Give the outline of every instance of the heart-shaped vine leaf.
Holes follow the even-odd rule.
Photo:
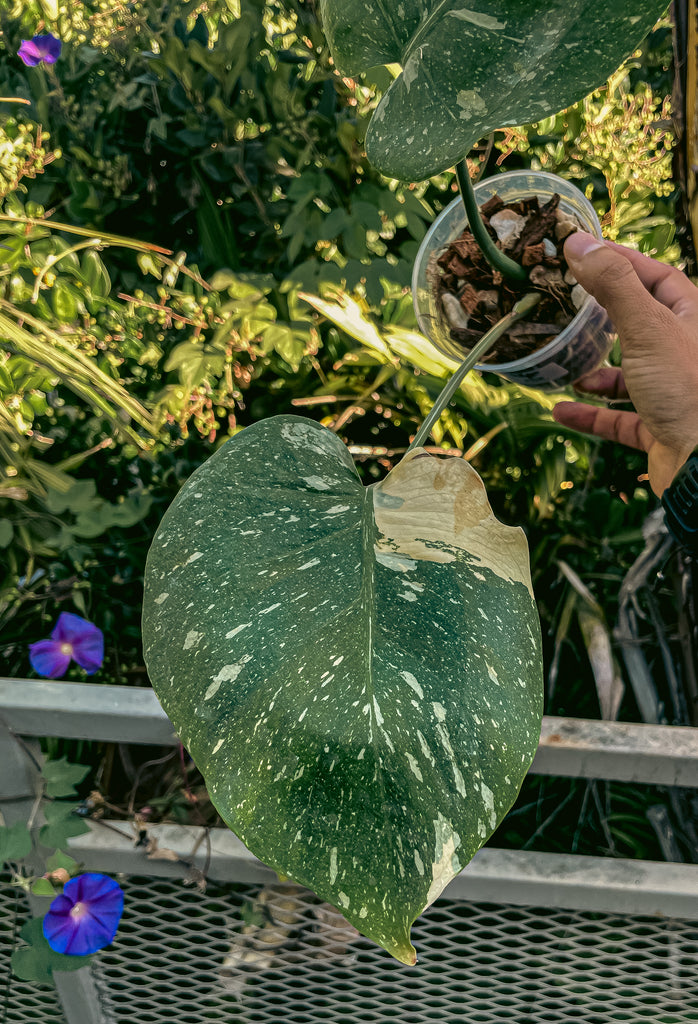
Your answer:
[[[459,162],[482,136],[498,128],[534,122],[566,108],[603,84],[647,33],[666,8],[666,0],[518,0],[383,0],[379,4],[362,0],[321,0],[322,20],[335,63],[343,75],[354,75],[382,64],[400,64],[402,70],[383,97],[373,117],[366,140],[368,158],[386,175],[413,181],[422,180]]]
[[[522,530],[502,525],[493,517],[480,476],[462,459],[437,460],[417,448],[381,482],[365,489],[342,442],[314,421],[281,415],[244,429],[194,473],[165,516],[150,550],[146,576],[144,636],[148,670],[161,702],[203,775],[220,815],[260,859],[337,907],[355,927],[407,964],[415,961],[409,927],[491,834],[513,802],[536,750],[542,710],[542,676],[538,619],[530,587],[527,546]]]

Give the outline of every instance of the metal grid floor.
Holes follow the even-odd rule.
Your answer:
[[[18,979],[11,974],[10,963],[16,937],[30,914],[28,903],[23,892],[9,884],[9,875],[0,872],[0,1020],[9,1024],[67,1024],[54,988],[40,988],[33,984]]]
[[[209,887],[204,895],[178,881],[133,877],[123,880],[127,905],[114,947],[97,957],[94,976],[108,1024],[155,1024],[211,1024],[424,1024],[439,1021],[443,1024],[538,1024],[552,1022],[685,1024],[698,1021],[698,922],[439,900],[416,924],[413,936],[420,960],[415,968],[406,968],[357,935],[336,912],[294,885]]]

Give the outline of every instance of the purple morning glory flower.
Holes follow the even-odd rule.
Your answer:
[[[35,36],[30,40],[23,40],[17,54],[26,66],[34,67],[42,63],[51,64],[55,63],[60,55],[62,45],[61,40],[49,33]]]
[[[79,616],[68,612],[62,612],[59,617],[49,639],[30,644],[29,651],[30,664],[39,675],[49,678],[58,678],[66,672],[72,659],[90,675],[96,672],[102,665],[104,654],[104,639],[102,631],[96,626]]]
[[[96,873],[85,873],[67,882],[62,893],[53,900],[43,922],[43,933],[50,947],[56,952],[69,955],[87,956],[109,945],[114,939],[123,911],[123,892],[117,882],[107,876]]]

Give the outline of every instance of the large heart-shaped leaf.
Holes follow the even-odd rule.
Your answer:
[[[530,586],[527,546],[522,530],[501,525],[493,516],[480,477],[466,462],[411,452],[381,483],[364,488],[344,444],[314,421],[282,415],[244,429],[194,473],[165,516],[150,550],[146,576],[144,638],[148,670],[160,700],[202,773],[221,816],[259,858],[339,908],[353,925],[405,963],[415,962],[409,927],[491,834],[513,802],[536,749],[543,705],[539,626]]]
[[[408,0],[321,0],[322,20],[335,63],[342,74],[353,75],[381,64],[400,63],[402,72],[383,97],[373,117],[366,140],[368,157],[384,174],[415,182],[437,173],[462,160],[477,140],[494,129],[537,121],[572,104],[603,84],[647,33],[668,4],[664,0]]]

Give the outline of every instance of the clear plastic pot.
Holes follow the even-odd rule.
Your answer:
[[[605,310],[590,295],[571,322],[555,338],[540,349],[518,360],[500,364],[486,363],[476,368],[496,373],[512,382],[545,390],[557,390],[573,382],[600,365],[609,353],[615,336]],[[421,244],[415,263],[412,280],[413,300],[419,328],[442,353],[460,362],[466,353],[450,336],[450,329],[427,279],[427,266],[434,252],[440,252],[465,229],[467,220],[460,196],[444,210],[434,222]],[[575,216],[584,229],[598,238],[602,237],[600,224],[592,205],[573,184],[555,175],[534,171],[511,171],[494,176],[473,186],[480,206],[496,193],[507,204],[535,195],[544,203],[556,193],[560,196],[560,210]]]

